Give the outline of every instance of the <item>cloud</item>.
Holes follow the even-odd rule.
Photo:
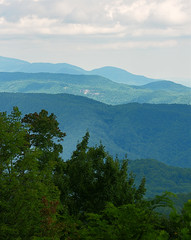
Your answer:
[[[190,0],[136,0],[132,1],[114,1],[104,7],[111,19],[117,19],[127,24],[133,22],[141,23],[145,23],[149,21],[154,21],[159,23],[174,24],[181,24],[189,21],[189,11],[191,7],[189,1]]]
[[[189,13],[191,12],[191,4],[190,0],[96,0],[53,0],[0,0],[1,7],[0,10],[0,32],[1,38],[6,38],[9,36],[18,38],[19,36],[25,38],[29,37],[40,38],[44,36],[82,36],[86,37],[91,36],[107,38],[109,42],[112,37],[117,43],[119,38],[124,39],[129,38],[128,41],[135,41],[135,46],[137,40],[146,38],[148,43],[157,42],[161,37],[161,41],[177,41],[178,38],[190,35],[191,22]]]
[[[7,21],[5,18],[1,17],[0,20],[0,32],[1,36],[9,35],[14,36],[21,35],[25,36],[30,35],[34,35],[35,37],[38,35],[53,35],[57,36],[66,35],[91,35],[98,34],[102,35],[107,34],[105,35],[112,34],[116,34],[120,33],[124,31],[124,29],[120,24],[116,24],[111,26],[102,26],[86,24],[76,23],[63,23],[58,19],[40,18],[34,15],[30,16],[27,16],[20,18],[18,22],[15,23]]]
[[[9,5],[9,3],[5,0],[0,0],[0,5]]]
[[[191,7],[190,0],[109,0],[69,0],[53,0],[0,0],[0,3],[4,3],[9,4],[9,8],[5,8],[2,12],[8,11],[7,17],[11,16],[13,12],[17,17],[25,15],[35,15],[39,17],[58,18],[64,20],[70,16],[71,21],[83,21],[83,23],[94,23],[102,21],[108,22],[112,22],[121,21],[127,23],[130,21],[138,22],[142,23],[147,20],[151,19],[155,19],[160,22],[164,20],[171,23],[181,23],[189,19],[189,12]]]

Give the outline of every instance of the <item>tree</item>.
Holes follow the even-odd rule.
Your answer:
[[[185,203],[180,213],[178,213],[176,209],[173,209],[173,211],[171,211],[169,218],[165,219],[163,222],[164,229],[169,233],[170,239],[187,240],[191,239],[191,200],[187,200],[189,201]]]
[[[26,132],[21,123],[21,114],[16,106],[15,108],[14,106],[13,110],[9,116],[4,112],[0,114],[0,160],[1,158],[0,167],[0,173],[5,172],[8,174],[11,174],[13,170],[14,163],[24,152],[27,147],[27,141],[25,140]]]
[[[107,239],[110,240],[148,240],[152,239],[161,240],[168,240],[169,236],[168,232],[164,230],[162,226],[159,223],[161,216],[152,210],[158,205],[162,205],[166,202],[167,206],[169,201],[164,194],[158,198],[154,200],[157,204],[156,206],[154,203],[155,202],[145,201],[145,204],[140,205],[135,203],[123,205],[116,207],[111,203],[107,203],[106,207],[99,213],[90,213],[86,214],[86,219],[80,230],[80,232],[82,239],[95,240]]]
[[[55,115],[49,115],[44,109],[40,113],[28,114],[22,120],[21,114],[16,106],[10,114],[0,112],[0,239],[10,240],[14,239],[33,240],[90,239],[138,239],[154,239],[158,240],[177,239],[190,239],[191,233],[190,223],[191,219],[191,202],[186,203],[180,215],[174,209],[169,217],[160,215],[154,210],[159,207],[168,207],[173,208],[172,202],[169,198],[169,192],[150,200],[144,199],[145,187],[145,179],[143,178],[139,186],[135,186],[135,177],[132,173],[128,173],[128,160],[119,161],[117,156],[115,160],[106,152],[103,145],[88,147],[89,137],[88,131],[77,146],[70,159],[66,162],[61,160],[62,147],[60,143],[66,135],[60,131]]]
[[[125,159],[121,164],[117,158],[114,160],[104,149],[103,145],[92,147],[88,147],[89,133],[87,132],[82,141],[78,144],[76,149],[73,153],[71,159],[66,162],[65,171],[63,175],[63,182],[68,182],[68,194],[61,200],[68,205],[70,213],[77,215],[86,211],[89,212],[98,212],[104,209],[106,202],[111,202],[117,206],[124,204],[140,202],[145,192],[145,179],[143,179],[139,187],[137,189],[134,183],[134,178],[133,174],[127,174],[127,169],[128,163]],[[60,191],[62,192],[65,190],[60,187]]]
[[[105,208],[99,213],[86,213],[86,218],[80,230],[80,233],[83,239],[87,239],[91,240],[95,239],[122,240],[130,240],[134,239],[139,240],[148,240],[152,239],[161,240],[168,240],[170,235],[168,231],[164,228],[164,224],[162,222],[163,219],[167,219],[167,217],[163,218],[155,209],[159,207],[168,207],[173,208],[172,202],[169,198],[170,193],[165,193],[160,196],[156,196],[153,200],[142,200],[141,203],[132,203],[121,205],[117,207],[112,203],[107,203]]]
[[[5,113],[0,113],[0,197],[0,239],[15,239],[19,238],[24,239],[29,239],[34,236],[45,237],[49,237],[48,232],[42,232],[42,224],[44,204],[43,199],[47,199],[47,201],[54,205],[55,202],[59,207],[59,192],[53,181],[53,172],[56,166],[55,159],[51,160],[52,156],[58,156],[57,145],[53,142],[54,132],[46,126],[53,127],[50,122],[46,123],[47,119],[53,120],[54,125],[57,129],[58,136],[64,136],[59,131],[55,120],[52,115],[49,119],[46,113],[43,116],[45,130],[42,124],[37,132],[38,120],[35,119],[36,128],[31,125],[23,126],[21,119],[21,114],[16,106],[9,116]],[[54,234],[55,238],[48,238],[51,239],[55,239],[62,232],[56,228],[50,228],[55,230],[50,234]],[[52,214],[51,217],[52,224],[55,225],[57,221]],[[31,136],[32,128],[35,134]],[[46,156],[49,161],[45,162],[45,156]],[[40,118],[38,123],[42,123],[41,118]],[[41,138],[44,133],[46,138]]]
[[[48,112],[42,109],[40,113],[34,113],[26,114],[22,120],[22,124],[23,122],[27,128],[28,132],[28,136],[27,137],[31,147],[36,147],[42,150],[43,153],[40,159],[39,158],[40,162],[42,168],[45,167],[49,160],[50,161],[59,161],[59,155],[62,153],[63,149],[62,145],[60,143],[66,135],[66,134],[62,132],[59,128],[59,124],[57,120],[56,121],[56,117],[53,113],[48,116]]]

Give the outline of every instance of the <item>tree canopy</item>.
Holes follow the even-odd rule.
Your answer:
[[[14,107],[10,114],[0,112],[0,239],[10,240],[15,239],[47,240],[92,239],[156,239],[160,240],[171,239],[190,239],[191,233],[191,201],[186,202],[180,214],[176,212],[167,192],[160,196],[156,196],[152,199],[146,199],[144,195],[146,190],[144,177],[137,187],[135,184],[135,175],[128,170],[128,160],[119,161],[117,157],[113,159],[105,150],[102,144],[92,147],[88,147],[89,133],[87,132],[68,161],[64,161],[61,157],[62,149],[61,143],[66,135],[60,129],[55,115],[43,110],[39,113],[32,113],[22,116],[18,108]],[[158,207],[168,207],[172,209],[169,216],[162,215],[155,211]]]

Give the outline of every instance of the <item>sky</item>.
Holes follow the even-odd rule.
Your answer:
[[[132,73],[160,79],[170,79],[191,86],[191,0],[0,0],[0,56],[17,58],[31,62],[38,62],[67,63],[79,66],[87,70],[105,66],[113,66],[122,68]]]

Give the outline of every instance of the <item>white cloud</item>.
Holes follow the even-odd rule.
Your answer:
[[[4,24],[5,20],[2,16],[0,19],[0,25],[3,24]]]
[[[109,4],[104,7],[106,11],[108,16],[113,20],[119,20],[127,24],[133,22],[143,23],[154,20],[159,23],[174,24],[181,24],[190,21],[189,13],[191,9],[191,5],[189,0],[140,0],[128,1],[123,0],[119,1],[113,1]]]
[[[8,1],[4,0],[0,0],[0,5],[9,5]]]
[[[156,19],[159,21],[168,23],[173,24],[182,24],[187,23],[190,19],[188,9],[185,11],[184,7],[188,6],[188,8],[190,8],[190,4],[184,4],[186,3],[180,0],[167,0],[155,6],[157,7],[154,10],[155,15],[156,13]]]
[[[33,15],[31,16],[27,16],[22,18],[16,23],[6,21],[5,18],[0,18],[0,34],[3,35],[7,34],[8,35],[28,35],[37,34],[42,35],[46,34],[47,35],[79,35],[83,34],[87,35],[98,34],[116,34],[121,32],[124,31],[124,27],[120,26],[120,24],[116,24],[109,27],[110,26],[101,26],[85,24],[75,23],[63,23],[58,19],[39,18],[39,17]]]
[[[172,55],[171,61],[177,61],[184,62],[184,73],[188,67],[185,62],[189,62],[190,58],[189,51],[189,40],[191,36],[191,20],[190,16],[191,8],[191,0],[0,0],[0,50],[6,53],[10,50],[11,54],[15,52],[24,56],[25,51],[31,56],[36,54],[41,58],[49,54],[52,57],[55,51],[59,54],[61,59],[67,51],[69,57],[74,56],[79,59],[83,56],[94,56],[106,52],[111,56],[106,58],[108,62],[112,57],[112,50],[116,53],[124,54],[124,61],[130,57],[129,63],[130,65],[135,55],[128,55],[131,51],[139,53],[145,52],[146,57],[151,48],[160,55],[158,59],[167,59],[167,56],[163,57],[161,51],[166,55],[169,47],[169,56]],[[116,55],[115,59],[118,63],[122,56]],[[181,57],[178,57],[173,53],[177,48],[177,54]],[[135,69],[137,66],[137,60],[135,60]],[[81,54],[83,50],[87,53]],[[26,45],[25,50],[22,48]],[[34,49],[38,49],[36,53]],[[44,53],[40,54],[41,50]]]
[[[9,4],[8,6],[2,5],[0,12],[0,17],[5,19],[3,31],[1,27],[1,33],[7,33],[13,29],[15,34],[19,34],[23,33],[28,34],[35,32],[41,35],[44,34],[57,34],[61,35],[82,34],[88,34],[121,33],[121,36],[143,37],[148,35],[157,36],[166,34],[173,37],[175,36],[188,35],[189,29],[190,31],[191,21],[189,15],[191,8],[190,0],[106,0],[61,0],[7,0],[0,0],[0,4]]]

